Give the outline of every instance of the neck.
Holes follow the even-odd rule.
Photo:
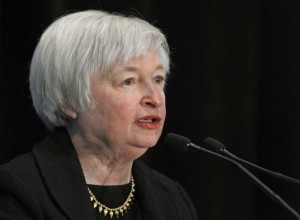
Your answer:
[[[79,155],[79,158],[83,171],[87,184],[102,185],[120,185],[125,184],[130,182],[130,179],[132,167],[132,162],[125,163],[121,163],[117,161],[112,161],[108,164],[106,160],[105,164],[101,159],[96,156],[92,155],[88,156]]]
[[[113,148],[102,143],[96,143],[93,141],[91,141],[87,138],[82,138],[82,136],[75,133],[68,131],[78,156],[85,178],[87,184],[102,185],[120,185],[125,184],[130,182],[131,172],[133,160],[129,160],[125,157],[113,151]]]

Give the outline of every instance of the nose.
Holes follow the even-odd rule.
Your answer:
[[[165,99],[165,95],[163,90],[160,86],[151,84],[153,85],[149,85],[143,86],[143,93],[141,101],[141,104],[144,106],[155,108],[159,107],[164,104]]]

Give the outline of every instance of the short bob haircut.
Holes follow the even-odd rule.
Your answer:
[[[49,26],[42,35],[33,55],[30,68],[30,90],[34,106],[37,113],[47,127],[52,131],[55,127],[68,126],[69,120],[62,109],[67,106],[78,112],[93,106],[93,101],[91,96],[90,85],[92,78],[101,75],[108,78],[114,66],[126,63],[131,59],[141,57],[151,48],[159,55],[166,74],[169,72],[169,48],[164,34],[157,28],[142,19],[100,11],[91,10],[69,14],[58,19]]]

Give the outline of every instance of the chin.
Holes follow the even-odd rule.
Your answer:
[[[142,148],[146,148],[146,149],[154,147],[157,143],[158,139],[154,139],[156,140],[147,140],[149,141],[145,140],[141,143]]]
[[[149,133],[137,134],[136,134],[134,138],[133,136],[130,142],[129,142],[131,146],[135,146],[139,148],[143,148],[147,149],[152,147],[156,145],[160,137],[160,133],[151,133],[147,132]]]

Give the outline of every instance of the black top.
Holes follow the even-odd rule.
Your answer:
[[[130,184],[111,186],[92,185],[88,185],[89,189],[90,189],[98,201],[104,205],[109,206],[107,207],[113,208],[121,206],[126,200],[127,199],[131,189],[131,183],[128,183]],[[128,220],[140,220],[142,219],[141,212],[141,208],[139,202],[138,195],[136,190],[134,194],[134,199],[131,204],[129,208],[130,208],[123,216],[119,214],[119,217],[114,216],[113,219]],[[94,209],[96,218],[100,220],[111,220],[110,216],[107,214],[105,217],[102,212],[100,214],[97,208]],[[91,206],[93,206],[93,202],[91,200]]]

